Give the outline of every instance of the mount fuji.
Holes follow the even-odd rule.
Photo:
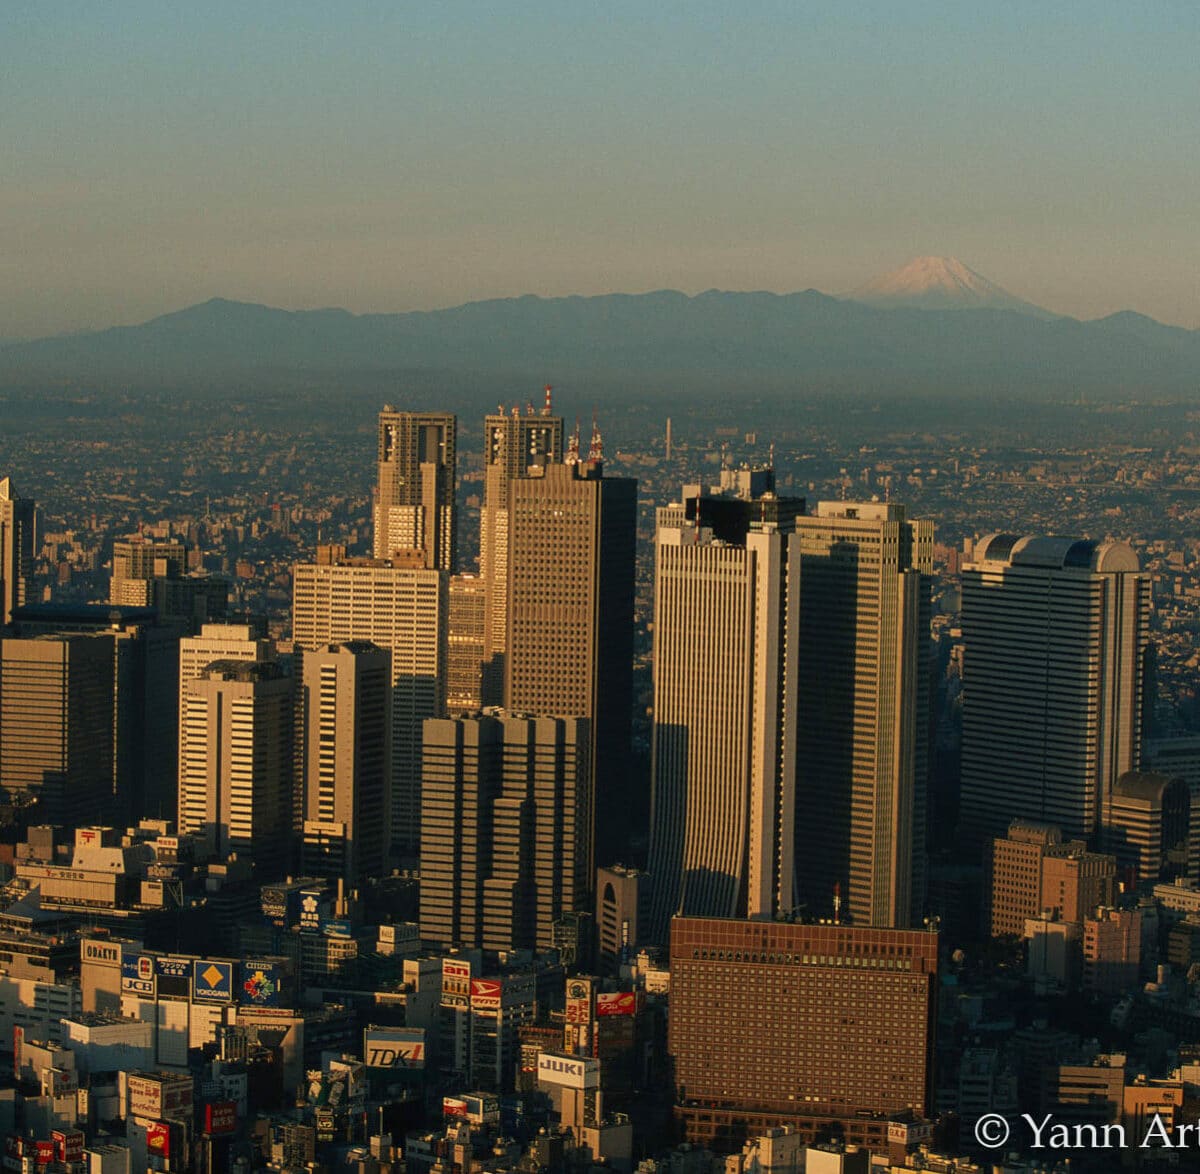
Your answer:
[[[993,309],[1009,310],[1045,319],[1058,317],[1051,312],[1015,296],[953,257],[924,256],[916,258],[898,270],[879,276],[845,295],[844,299],[882,308],[900,307],[937,310]]]

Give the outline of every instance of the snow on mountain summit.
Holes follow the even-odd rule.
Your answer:
[[[953,257],[917,257],[898,270],[877,277],[844,296],[848,299],[880,307],[908,307],[928,309],[1005,309],[1041,317],[1054,317],[1049,312],[1013,295]]]

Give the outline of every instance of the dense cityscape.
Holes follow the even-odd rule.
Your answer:
[[[1000,422],[982,406],[697,404],[669,415],[641,401],[584,403],[549,385],[495,406],[307,398],[204,401],[82,395],[51,410],[38,397],[6,392],[0,460],[0,784],[3,790],[0,1034],[13,1040],[13,1075],[0,1107],[11,1168],[486,1171],[806,1171],[1187,1168],[1200,1089],[1200,731],[1194,645],[1200,609],[1200,415],[1187,406],[1045,401]]]

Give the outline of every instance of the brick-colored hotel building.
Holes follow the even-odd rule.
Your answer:
[[[836,1122],[847,1141],[866,1142],[885,1140],[889,1117],[931,1115],[938,956],[937,933],[733,919],[675,918],[671,928],[669,1050],[674,1067],[677,1115],[689,1142],[707,1142],[725,1150],[769,1126],[790,1124],[814,1137]]]

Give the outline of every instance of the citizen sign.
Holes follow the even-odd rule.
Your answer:
[[[538,1055],[538,1082],[553,1084],[574,1089],[599,1088],[600,1062],[591,1058],[579,1058],[543,1052]]]

